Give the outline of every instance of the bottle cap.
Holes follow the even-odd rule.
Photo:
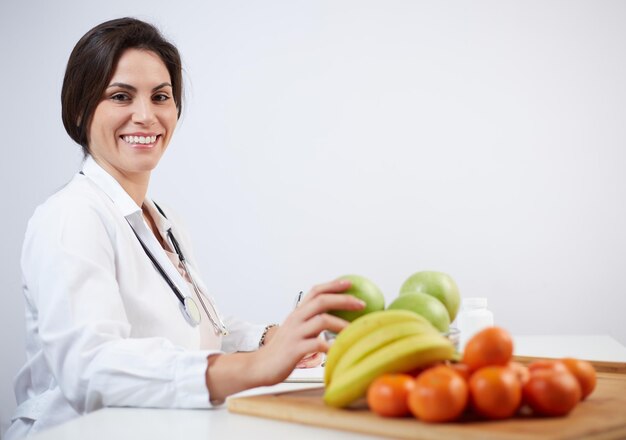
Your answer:
[[[473,297],[471,298],[463,298],[462,303],[464,308],[487,308],[487,298],[483,297]]]

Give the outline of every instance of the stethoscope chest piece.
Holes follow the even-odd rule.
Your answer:
[[[191,326],[195,327],[199,325],[201,321],[201,314],[199,309],[195,301],[190,296],[184,297],[183,302],[179,302],[180,309],[183,315],[186,320]]]

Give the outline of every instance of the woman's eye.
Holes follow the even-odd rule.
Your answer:
[[[113,95],[112,95],[110,99],[114,101],[123,102],[121,101],[126,101],[130,99],[126,94],[122,93],[117,93]]]
[[[166,101],[171,98],[168,95],[164,94],[158,94],[153,97],[153,98],[155,101],[160,102]]]

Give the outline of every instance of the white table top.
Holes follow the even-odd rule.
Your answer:
[[[626,348],[612,337],[607,335],[543,335],[539,336],[514,336],[514,355],[525,356],[553,358],[572,357],[582,359],[597,361],[626,362]]]
[[[108,408],[100,410],[44,432],[34,437],[38,440],[84,440],[137,439],[164,440],[183,439],[187,440],[200,439],[227,439],[231,440],[246,439],[285,438],[301,440],[318,440],[322,438],[342,439],[373,438],[369,436],[290,423],[230,413],[226,407],[207,410],[176,410],[125,408]],[[575,357],[586,359],[604,361],[626,362],[626,348],[609,335],[590,335],[568,336],[547,335],[543,336],[514,336],[515,355],[543,357]],[[238,396],[312,388],[322,386],[318,384],[306,384],[285,383],[270,387],[259,388],[238,394]]]

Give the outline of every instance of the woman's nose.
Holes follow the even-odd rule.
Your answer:
[[[133,122],[144,125],[150,125],[155,122],[156,118],[154,110],[153,105],[150,99],[136,99],[132,118]]]

